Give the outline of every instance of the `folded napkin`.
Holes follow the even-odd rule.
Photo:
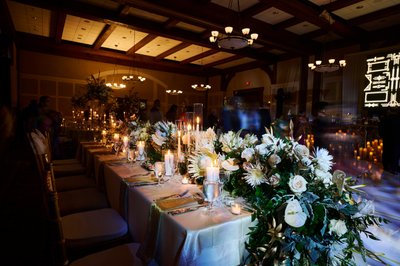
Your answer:
[[[134,175],[136,176],[127,177],[122,179],[130,186],[138,186],[149,185],[158,184],[158,180],[153,176],[138,176]]]
[[[191,196],[190,197],[172,198],[164,199],[155,201],[156,204],[162,211],[175,209],[179,208],[183,208],[195,206],[198,206],[198,199],[195,198]]]

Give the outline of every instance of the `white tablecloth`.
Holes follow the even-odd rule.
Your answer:
[[[225,207],[215,208],[214,214],[210,214],[203,208],[184,214],[172,216],[162,211],[160,217],[158,231],[158,236],[154,252],[156,262],[161,265],[237,265],[243,262],[245,250],[244,246],[251,223],[251,217],[249,213],[243,212],[239,215],[234,215]],[[120,206],[126,204],[129,229],[134,241],[144,243],[148,234],[149,216],[153,200],[163,196],[181,192],[188,189],[192,192],[198,191],[197,185],[183,185],[178,182],[171,180],[160,186],[154,185],[150,186],[128,187],[120,180],[124,178],[144,171],[139,165],[132,166],[128,164],[106,164],[104,169],[107,191],[111,206]],[[121,186],[125,186],[127,195],[121,195],[124,191]],[[127,202],[120,201],[125,198]]]

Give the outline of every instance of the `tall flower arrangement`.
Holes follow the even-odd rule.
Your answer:
[[[257,223],[250,229],[249,238],[246,247],[250,255],[249,260],[252,265],[355,265],[353,261],[354,253],[359,253],[364,258],[375,255],[366,249],[361,238],[362,234],[375,240],[375,236],[368,231],[368,226],[377,225],[387,221],[374,214],[373,204],[361,197],[362,193],[354,180],[346,177],[345,173],[339,170],[332,172],[333,159],[326,149],[317,148],[312,152],[305,146],[290,138],[278,138],[271,132],[267,131],[259,141],[253,134],[240,137],[240,133],[229,132],[220,136],[214,143],[213,149],[199,151],[190,157],[189,173],[196,176],[202,176],[202,166],[211,158],[218,158],[221,167],[230,174],[223,187],[233,195],[244,197],[254,210],[252,217]]]

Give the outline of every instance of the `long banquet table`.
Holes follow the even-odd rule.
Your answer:
[[[105,188],[110,205],[117,210],[126,218],[133,241],[141,243],[141,247],[138,254],[146,263],[153,261],[160,265],[239,265],[246,257],[244,243],[248,238],[247,234],[251,225],[251,214],[245,211],[238,215],[232,214],[228,208],[222,206],[218,207],[210,214],[204,206],[197,210],[177,215],[171,215],[166,212],[160,211],[155,213],[154,200],[161,197],[189,190],[189,195],[200,191],[196,185],[182,184],[176,175],[168,181],[160,185],[132,186],[123,180],[132,176],[149,175],[148,171],[144,169],[137,163],[128,163],[115,155],[105,154],[94,154],[94,163],[96,178],[104,178]]]

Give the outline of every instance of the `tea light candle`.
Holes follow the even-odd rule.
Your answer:
[[[213,163],[212,165],[206,168],[206,176],[207,180],[212,181],[218,181],[219,177],[219,167],[215,166],[213,166]]]
[[[240,204],[236,203],[235,203],[231,205],[231,212],[234,214],[239,215],[241,212],[241,208]]]
[[[188,184],[189,182],[189,180],[186,176],[182,178],[182,184]]]
[[[116,133],[114,135],[114,141],[117,142],[119,141],[119,135],[120,134]]]
[[[174,155],[168,150],[164,157],[165,167],[165,175],[167,176],[171,176],[173,175],[173,171]]]

